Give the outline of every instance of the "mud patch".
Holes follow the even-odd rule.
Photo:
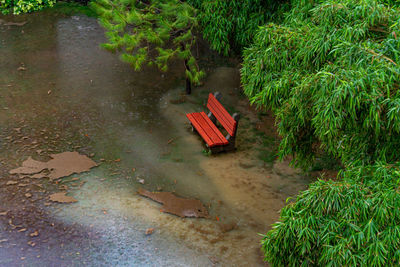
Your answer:
[[[50,197],[49,195],[50,201],[62,203],[73,203],[78,201],[74,198],[66,195],[66,192],[60,192],[58,193],[51,194]]]
[[[36,174],[40,173],[45,170],[49,170],[51,172],[47,175],[41,174],[32,178],[41,178],[47,176],[52,180],[68,176],[75,173],[80,173],[88,171],[92,168],[97,166],[97,164],[85,155],[82,155],[77,152],[64,152],[59,154],[51,154],[51,160],[47,162],[36,161],[30,157],[22,163],[22,167],[15,169],[9,171],[10,174]]]
[[[207,218],[208,216],[208,211],[199,200],[193,199],[180,198],[169,192],[150,192],[141,188],[137,191],[139,195],[147,197],[159,203],[163,204],[162,212],[170,213],[182,217],[186,217]]]

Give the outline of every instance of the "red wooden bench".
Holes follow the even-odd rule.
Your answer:
[[[235,150],[235,140],[238,123],[240,116],[237,112],[231,116],[221,104],[219,101],[222,96],[218,91],[214,95],[210,93],[208,98],[207,107],[210,111],[208,115],[204,112],[199,112],[186,114],[192,126],[192,131],[196,130],[205,141],[208,148],[209,147],[212,153]],[[227,136],[223,135],[216,125],[217,121],[222,125],[227,132]]]

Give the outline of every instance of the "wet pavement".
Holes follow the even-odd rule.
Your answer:
[[[105,41],[103,31],[94,19],[83,16],[66,17],[50,13],[39,13],[18,18],[28,22],[22,26],[0,26],[0,266],[251,266],[264,265],[259,243],[261,233],[265,233],[279,217],[279,210],[284,206],[286,198],[305,188],[309,181],[286,163],[276,163],[274,152],[277,140],[272,117],[267,113],[256,113],[241,94],[238,67],[230,62],[218,61],[206,48],[200,48],[201,61],[208,75],[202,87],[194,88],[192,96],[184,96],[183,65],[178,60],[165,74],[149,67],[137,73],[113,55],[99,48],[99,44]],[[204,110],[208,93],[217,89],[223,93],[222,102],[230,112],[238,111],[243,115],[238,127],[237,152],[208,155],[201,139],[191,131],[184,113]],[[40,179],[8,174],[30,156],[37,160],[48,161],[50,155],[67,151],[76,151],[91,158],[100,165],[88,172],[53,181],[45,178]],[[135,193],[140,188],[152,191],[172,192],[181,197],[198,199],[208,208],[209,218],[183,218],[160,212],[160,205]],[[65,191],[79,201],[75,203],[60,204],[49,201],[49,194]],[[148,228],[154,228],[152,235],[145,235]]]

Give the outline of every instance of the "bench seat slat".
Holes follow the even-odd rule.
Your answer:
[[[212,122],[204,112],[200,112],[198,113],[194,113],[186,114],[187,117],[191,122],[198,132],[206,142],[210,148],[211,147],[223,145],[227,145],[229,143],[219,130]]]
[[[218,120],[219,121],[226,125],[229,129],[230,128],[234,125],[233,124],[229,119],[226,114],[224,114],[223,110],[221,110],[219,105],[215,102],[213,101],[211,101],[207,104],[209,104],[209,108],[214,115]],[[228,116],[230,116],[229,113]]]
[[[221,105],[214,102],[210,102],[208,107],[210,110],[221,124],[228,132],[231,136],[233,136],[235,131],[236,123],[232,118],[230,115]],[[220,108],[222,107],[223,109]]]
[[[226,110],[221,104],[214,96],[214,95],[210,93],[207,105],[207,107],[231,136],[234,136],[235,134],[236,127],[237,123]]]

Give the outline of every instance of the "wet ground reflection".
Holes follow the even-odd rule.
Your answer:
[[[240,94],[238,68],[217,66],[216,62],[208,64],[208,76],[203,87],[195,89],[192,97],[181,96],[183,80],[181,63],[172,64],[168,73],[161,73],[153,69],[146,69],[139,73],[119,61],[117,57],[100,49],[99,44],[104,41],[103,32],[94,19],[82,16],[62,17],[44,13],[21,17],[29,22],[21,27],[0,25],[0,251],[0,265],[53,266],[133,266],[137,265],[156,266],[263,265],[259,247],[260,233],[264,233],[278,217],[278,212],[286,199],[305,187],[308,181],[285,163],[265,162],[258,155],[260,148],[268,152],[269,144],[264,144],[261,137],[266,134],[256,126],[269,120],[257,117]],[[244,116],[238,128],[238,152],[206,157],[201,140],[190,131],[184,113],[203,110],[207,94],[216,88],[224,94],[223,101],[229,111],[238,110]],[[15,168],[30,156],[43,161],[49,160],[49,155],[66,151],[77,151],[90,157],[101,165],[87,173],[74,176],[79,183],[68,179],[59,183],[10,175],[8,171]],[[135,194],[140,186],[149,190],[173,191],[179,196],[199,199],[208,207],[211,219],[184,219],[159,212],[160,205]],[[72,204],[53,204],[48,201],[48,194],[67,189],[79,202]],[[145,230],[151,227],[155,229],[153,235],[146,235]],[[16,180],[17,184],[7,185],[8,180]],[[276,138],[272,132],[270,139]]]

